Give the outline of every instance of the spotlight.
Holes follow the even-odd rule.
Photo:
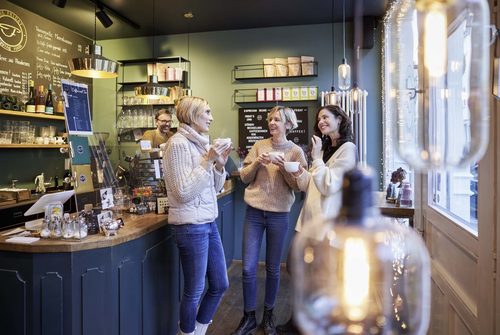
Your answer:
[[[109,16],[105,13],[103,9],[100,9],[96,14],[97,17],[104,27],[106,28],[110,27],[113,23],[113,22]]]
[[[52,0],[52,3],[57,6],[61,8],[64,8],[66,4],[66,0]]]

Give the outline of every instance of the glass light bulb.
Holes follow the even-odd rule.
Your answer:
[[[440,3],[432,3],[429,8],[425,16],[424,33],[424,63],[429,74],[434,77],[440,77],[445,73],[447,60],[447,20],[445,6]]]
[[[359,321],[364,319],[367,315],[369,287],[370,269],[367,247],[362,238],[348,238],[345,243],[345,248],[343,266],[344,278],[343,295],[344,303],[346,307],[346,314],[349,319],[353,321]]]
[[[489,137],[489,102],[487,98],[490,94],[489,79],[489,8],[486,0],[402,0],[393,2],[386,17],[384,33],[387,41],[384,62],[391,70],[384,73],[386,84],[384,91],[386,104],[384,113],[388,113],[395,121],[393,125],[394,143],[400,156],[415,170],[429,170],[462,167],[480,159],[486,150]]]
[[[304,222],[301,232],[296,236],[292,248],[292,278],[293,282],[295,319],[303,334],[327,335],[338,334],[412,334],[424,335],[429,325],[430,305],[430,260],[425,246],[420,236],[410,228],[399,224],[394,220],[380,217],[372,206],[373,202],[371,188],[373,175],[361,182],[351,176],[361,170],[357,169],[346,173],[343,184],[343,202],[341,214],[334,220]]]
[[[342,64],[339,65],[338,70],[338,85],[339,89],[344,90],[346,90],[350,88],[351,84],[351,69],[349,65],[349,63],[348,65],[345,59],[344,59]]]

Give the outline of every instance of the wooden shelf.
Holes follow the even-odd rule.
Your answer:
[[[29,113],[25,112],[17,111],[6,110],[0,109],[0,115],[6,115],[22,117],[26,117],[44,119],[60,120],[63,121],[65,120],[65,117],[60,115],[55,115],[36,113]]]
[[[26,149],[30,148],[35,149],[53,149],[66,148],[69,146],[66,144],[61,144],[63,145],[57,144],[46,144],[48,145],[40,144],[0,144],[0,149]]]

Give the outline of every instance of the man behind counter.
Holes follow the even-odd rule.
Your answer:
[[[146,131],[142,136],[142,140],[150,140],[152,148],[159,148],[160,144],[166,143],[167,141],[174,133],[170,131],[171,124],[172,120],[172,116],[170,112],[166,109],[161,109],[156,112],[155,117],[157,129],[151,130]]]

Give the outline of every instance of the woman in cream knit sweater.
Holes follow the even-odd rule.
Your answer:
[[[176,115],[180,123],[177,133],[171,137],[167,143],[163,157],[164,176],[169,203],[169,213],[168,222],[171,226],[178,248],[184,276],[184,289],[180,306],[179,334],[190,334],[201,335],[205,334],[224,292],[229,287],[224,252],[215,220],[218,214],[216,193],[223,188],[226,173],[224,167],[231,149],[231,143],[210,145],[206,135],[213,120],[209,104],[203,99],[195,97],[185,97],[178,102]],[[208,290],[201,298],[205,285],[205,276],[208,280]]]
[[[301,231],[302,227],[309,224],[320,224],[337,216],[341,207],[342,197],[341,193],[343,177],[345,172],[355,167],[357,154],[356,145],[352,143],[353,137],[351,118],[338,106],[332,105],[320,107],[316,115],[315,134],[312,139],[312,147],[311,151],[312,165],[308,171],[300,167],[298,172],[292,174],[296,179],[299,189],[306,192],[306,197],[296,225],[296,231]],[[280,334],[299,334],[292,318],[285,324],[277,327]],[[290,256],[287,263],[287,269],[290,273]]]
[[[245,183],[249,184],[245,190],[244,199],[247,205],[243,241],[243,283],[244,315],[233,335],[246,335],[254,332],[257,327],[255,312],[256,306],[256,276],[259,253],[264,232],[266,232],[266,280],[264,310],[262,325],[265,334],[276,334],[273,311],[280,281],[280,261],[289,221],[289,211],[295,199],[294,190],[298,190],[295,178],[287,173],[284,169],[284,161],[296,161],[306,168],[306,160],[302,149],[291,141],[286,139],[286,134],[297,127],[297,119],[295,113],[292,109],[281,106],[276,106],[269,112],[267,120],[271,138],[261,140],[255,143],[244,161],[244,165],[240,173],[241,180]],[[269,152],[282,152],[283,156],[272,157]]]

